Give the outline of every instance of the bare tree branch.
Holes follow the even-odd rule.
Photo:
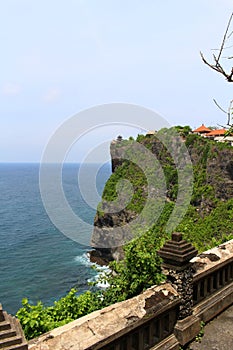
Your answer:
[[[232,35],[233,31],[227,36],[231,23],[233,16],[233,12],[232,12],[228,22],[226,30],[224,34],[220,49],[219,50],[218,56],[217,57],[214,53],[213,56],[214,60],[214,64],[209,63],[205,58],[202,52],[200,52],[201,57],[204,63],[210,67],[212,69],[218,72],[224,76],[228,82],[233,82],[233,66],[231,69],[230,73],[227,73],[224,69],[220,62],[221,56],[222,58],[222,52],[227,48],[225,47],[226,39],[227,39]],[[232,59],[233,57],[228,57],[228,59]]]
[[[226,114],[228,114],[228,112],[227,112],[219,105],[215,99],[213,99],[214,102],[220,110]]]
[[[224,47],[223,50],[225,50],[233,47],[233,45],[229,45],[231,46]],[[211,49],[211,51],[219,51],[219,47],[218,49]],[[232,33],[233,33],[233,32],[232,31]]]
[[[227,47],[225,46],[226,42],[226,40],[230,38],[233,34],[232,30],[229,35],[228,33],[233,17],[233,12],[232,12],[229,19],[226,30],[225,31],[221,45],[219,50],[215,49],[213,50],[215,51],[219,51],[218,55],[213,54],[213,58],[214,62],[212,63],[208,62],[205,58],[201,51],[200,54],[203,62],[212,69],[216,71],[224,76],[228,82],[233,82],[233,66],[228,74],[227,72],[226,72],[224,67],[223,66],[220,62],[221,58],[233,59],[233,56],[223,57],[222,55],[223,51],[229,48],[232,48],[232,45],[231,45]],[[227,129],[228,129],[225,135],[226,136],[233,135],[233,100],[231,100],[228,107],[228,111],[226,111],[219,105],[215,99],[214,98],[214,102],[220,110],[226,114],[227,114],[227,123],[225,127]]]
[[[231,121],[231,117],[233,108],[232,104],[233,106],[233,100],[231,100],[228,108],[228,112],[227,115],[228,113],[228,118],[227,125],[231,126],[232,127]]]
[[[231,22],[233,15],[233,13],[231,13],[230,19],[229,19],[227,27],[223,38],[220,50],[218,57],[217,61],[218,60],[219,62],[222,52],[222,51],[224,47],[227,35]]]
[[[233,31],[228,35],[227,39],[229,39],[233,33]]]

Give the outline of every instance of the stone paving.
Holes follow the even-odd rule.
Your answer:
[[[198,349],[207,350],[233,350],[233,305],[226,310],[213,320],[204,327],[204,335],[200,343],[194,341],[189,348],[191,350],[200,350]]]

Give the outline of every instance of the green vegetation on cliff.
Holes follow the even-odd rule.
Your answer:
[[[166,183],[166,201],[161,214],[156,223],[145,232],[141,232],[138,238],[125,245],[124,250],[124,259],[119,262],[113,261],[110,265],[112,271],[101,278],[108,283],[107,289],[90,291],[78,296],[75,290],[71,290],[69,294],[50,307],[46,307],[40,302],[36,305],[30,305],[27,299],[23,301],[23,307],[18,311],[17,316],[20,320],[27,338],[30,339],[56,327],[101,308],[116,302],[124,300],[138,294],[148,287],[161,282],[164,278],[161,271],[161,261],[156,252],[171,235],[166,230],[166,225],[176,204],[179,184],[178,174],[173,157],[157,136],[161,135],[166,138],[166,142],[171,141],[171,147],[175,147],[176,141],[172,140],[175,131],[179,133],[188,150],[192,163],[194,182],[191,200],[186,213],[176,230],[184,233],[184,238],[193,243],[200,252],[233,238],[233,148],[225,144],[218,143],[190,133],[190,127],[178,127],[169,129],[160,129],[159,134],[148,136],[139,135],[137,141],[156,156],[163,170]],[[118,163],[106,184],[103,194],[103,201],[117,201],[119,193],[118,182],[123,179],[129,180],[134,190],[131,200],[121,214],[127,221],[142,211],[148,196],[147,189],[147,178],[143,170],[137,165],[138,161],[130,162],[130,146],[134,140],[122,140],[116,147],[128,147],[128,158]],[[109,225],[109,215],[107,220],[100,203],[94,225]],[[110,225],[114,225],[113,218]]]
[[[185,238],[193,243],[200,252],[207,249],[232,237],[233,233],[233,213],[232,209],[233,201],[233,148],[225,143],[218,143],[189,132],[189,127],[177,127],[169,129],[163,129],[154,135],[147,136],[139,135],[137,140],[156,155],[163,169],[166,180],[167,190],[167,202],[158,222],[150,230],[151,234],[154,233],[157,237],[157,228],[159,225],[159,231],[163,233],[163,238],[168,236],[164,230],[166,222],[164,218],[171,207],[175,205],[178,191],[178,173],[172,157],[164,145],[160,142],[158,137],[159,133],[165,133],[169,137],[174,129],[184,138],[185,144],[189,152],[192,162],[194,182],[190,205],[186,214],[179,225],[176,229],[184,233]],[[131,201],[126,208],[136,213],[140,213],[146,200],[146,181],[145,176],[142,170],[138,171],[137,166],[127,160],[117,167],[112,175],[106,184],[103,194],[103,200],[109,201],[116,200],[117,196],[116,186],[118,181],[123,178],[129,180],[134,188],[134,194]]]

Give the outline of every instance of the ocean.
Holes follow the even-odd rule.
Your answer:
[[[80,293],[90,288],[88,282],[96,279],[97,273],[90,262],[87,254],[91,247],[82,245],[68,238],[57,229],[50,220],[42,204],[39,187],[39,164],[17,163],[2,163],[0,167],[0,276],[1,280],[0,287],[0,302],[8,313],[15,314],[20,307],[22,298],[28,298],[30,302],[35,303],[40,300],[46,305],[50,305],[56,300],[62,297],[73,287],[77,288]],[[96,209],[89,206],[85,201],[78,187],[77,175],[80,164],[65,164],[63,168],[63,190],[74,212],[81,216],[83,221],[93,226]],[[110,163],[106,163],[99,169],[96,179],[96,185],[99,195],[101,196],[104,186],[111,173]],[[94,164],[87,164],[85,168],[87,178],[99,166]],[[78,226],[77,230],[88,229],[84,224],[84,228]],[[92,232],[85,232],[90,236]]]

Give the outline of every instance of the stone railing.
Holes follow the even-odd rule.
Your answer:
[[[196,272],[193,277],[193,313],[203,320],[205,322],[209,321],[222,311],[233,303],[233,239],[223,244],[195,257],[192,262],[196,270]]]
[[[176,290],[170,284],[164,284],[150,288],[143,293],[135,297],[125,301],[117,303],[98,311],[92,313],[66,325],[53,330],[48,333],[41,336],[37,339],[30,341],[29,349],[33,350],[72,349],[78,350],[89,349],[112,349],[116,350],[125,349],[149,349],[152,344],[158,343],[173,333],[177,318],[180,303],[180,299]]]
[[[218,250],[214,254],[214,249],[201,255],[194,259],[194,261],[198,261],[201,266],[203,263],[203,271],[201,271],[200,266],[196,274],[193,279],[193,301],[194,305],[198,304],[201,301],[212,294],[216,291],[229,284],[233,281],[233,259],[226,254],[224,260],[224,255],[225,245],[221,245]],[[223,252],[220,251],[224,248]]]
[[[66,325],[53,330],[29,342],[29,350],[61,350],[65,349],[86,350],[96,349],[111,350],[142,350],[151,349],[155,350],[170,349],[175,350],[188,343],[199,333],[201,321],[207,322],[233,303],[233,240],[197,256],[197,252],[192,245],[183,240],[181,233],[174,233],[171,240],[166,243],[158,253],[162,257],[164,272],[167,276],[167,282],[149,289],[135,297],[92,313]]]

